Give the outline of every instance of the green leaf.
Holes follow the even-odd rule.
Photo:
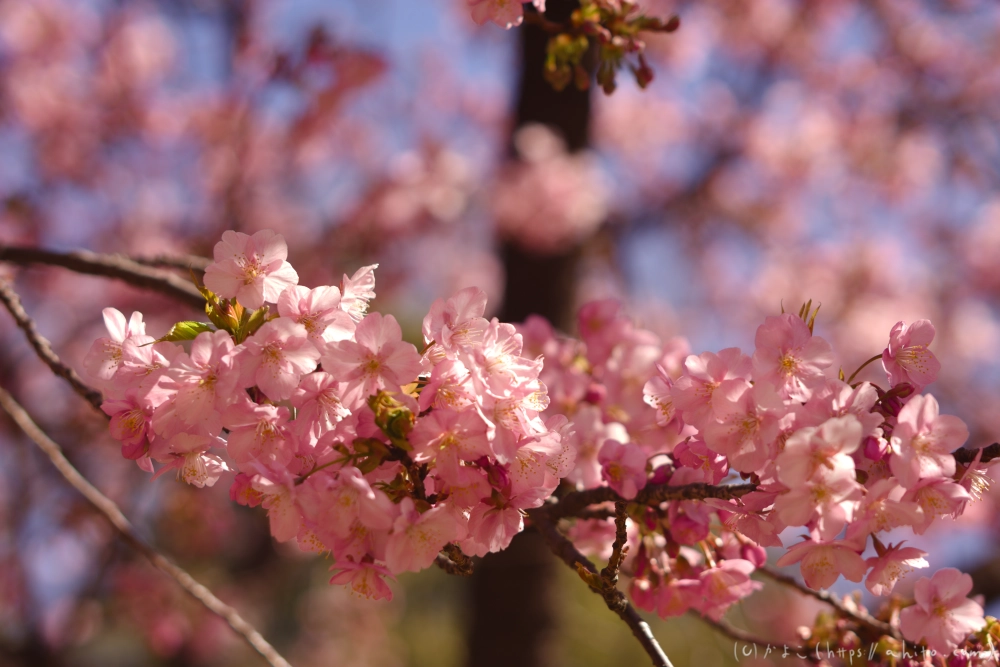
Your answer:
[[[188,340],[193,340],[199,334],[203,332],[211,332],[215,330],[211,324],[207,323],[192,321],[183,321],[175,324],[167,334],[156,341],[159,342],[168,341],[172,342]]]

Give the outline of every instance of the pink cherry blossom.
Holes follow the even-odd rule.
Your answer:
[[[752,562],[737,558],[723,560],[715,567],[705,569],[699,575],[702,584],[701,591],[702,600],[699,605],[701,612],[716,621],[720,620],[731,605],[763,587],[762,583],[752,580],[750,576],[756,568]]]
[[[321,360],[324,369],[340,382],[346,383],[343,396],[345,404],[352,409],[382,388],[397,391],[403,385],[415,381],[420,370],[420,357],[413,345],[402,341],[402,330],[392,315],[383,316],[379,313],[370,313],[358,324],[354,340],[345,340],[328,344]]]
[[[340,308],[350,316],[355,323],[361,322],[367,312],[369,301],[376,296],[374,289],[375,282],[374,270],[378,268],[378,263],[359,268],[351,277],[344,275],[341,284],[340,291],[341,295]]]
[[[298,410],[293,426],[301,437],[318,439],[325,433],[333,430],[339,422],[351,414],[341,401],[343,384],[336,381],[328,372],[314,372],[303,377],[291,396],[290,403]]]
[[[905,382],[913,385],[917,392],[935,381],[941,366],[934,354],[928,349],[935,336],[935,328],[929,320],[923,319],[907,325],[902,321],[896,323],[891,330],[889,346],[883,351],[882,357],[883,365],[893,386]]]
[[[828,588],[842,575],[850,581],[860,582],[867,571],[867,564],[852,547],[842,542],[818,542],[807,540],[791,547],[775,564],[779,567],[784,567],[801,561],[801,572],[806,585],[815,590]]]
[[[807,427],[798,430],[788,438],[783,451],[777,458],[778,479],[788,487],[792,488],[813,480],[822,467],[830,471],[840,471],[850,477],[854,477],[854,462],[850,455],[858,448],[861,442],[862,426],[856,417],[850,415],[827,420],[818,427]]]
[[[877,556],[866,560],[866,564],[872,568],[865,581],[866,586],[874,595],[883,596],[890,594],[899,578],[916,568],[924,568],[930,566],[925,557],[928,553],[913,547],[903,547],[901,543],[897,545],[891,545]]]
[[[386,566],[391,572],[418,571],[431,566],[440,550],[449,542],[465,536],[459,534],[459,527],[446,506],[437,506],[421,514],[417,512],[412,498],[404,498],[400,505],[401,514],[396,520],[386,546]]]
[[[473,345],[479,341],[488,322],[483,317],[487,301],[487,293],[476,287],[469,287],[458,292],[446,301],[439,299],[432,304],[422,326],[422,332],[426,343],[436,342],[449,349],[457,345]]]
[[[524,528],[522,508],[518,502],[510,501],[498,504],[484,501],[475,506],[470,514],[468,527],[469,537],[459,544],[465,553],[479,556],[500,551],[507,548],[514,536]]]
[[[760,383],[751,387],[744,380],[729,380],[724,382],[715,390],[716,418],[707,425],[702,435],[709,449],[728,457],[731,467],[741,472],[754,472],[773,459],[777,453],[776,440],[783,427],[781,414],[785,412],[784,405],[772,386],[766,383]]]
[[[973,587],[972,577],[953,568],[946,568],[936,571],[931,578],[923,577],[914,586],[915,604],[900,611],[900,628],[904,636],[911,641],[924,643],[931,649],[945,655],[953,651],[972,633],[982,628],[986,623],[982,606],[966,597]]]
[[[341,293],[337,287],[324,286],[311,289],[293,284],[282,292],[277,303],[279,313],[281,317],[290,319],[304,326],[310,340],[319,345],[323,341],[334,341],[345,340],[351,337],[356,326],[350,315],[341,309]]]
[[[127,323],[121,311],[113,308],[105,308],[102,312],[105,325],[110,336],[109,338],[100,338],[93,343],[83,362],[85,370],[95,379],[108,380],[112,378],[119,369],[123,361],[123,354],[122,345],[125,340],[136,337],[142,337],[142,343],[150,342],[154,339],[145,336],[145,327],[142,312],[133,312]]]
[[[360,597],[377,600],[381,599],[392,600],[392,592],[383,577],[394,579],[386,567],[370,562],[356,562],[352,560],[337,561],[330,569],[339,571],[330,579],[330,583],[343,585],[350,584],[352,591]]]
[[[753,359],[754,378],[758,382],[769,382],[775,385],[783,396],[795,400],[807,401],[815,387],[823,382],[825,369],[833,364],[833,355],[831,345],[821,337],[813,336],[804,320],[790,313],[785,313],[779,316],[771,316],[757,329]]]
[[[266,303],[276,303],[282,292],[288,287],[298,283],[298,275],[287,261],[287,246],[282,236],[269,230],[261,230],[251,236],[239,232],[229,231],[224,232],[221,241],[214,246],[214,263],[207,267],[203,281],[207,288],[223,298],[234,298],[247,309],[254,310],[261,308]]]
[[[245,398],[229,407],[222,416],[223,425],[230,431],[227,443],[227,450],[231,458],[239,465],[255,460],[285,463],[292,455],[285,443],[287,432],[285,426],[289,418],[288,408],[271,405],[259,405]]]
[[[290,399],[302,376],[316,369],[320,354],[307,338],[306,327],[287,318],[279,318],[266,323],[252,336],[244,344],[238,360],[241,372],[242,383],[244,387],[258,386],[272,400],[277,401]]]
[[[508,29],[519,26],[523,20],[522,0],[467,0],[472,12],[472,18],[478,25],[482,25],[487,21],[491,21],[501,27]],[[540,1],[544,8],[544,0],[540,0]]]
[[[729,380],[749,380],[751,376],[752,364],[750,357],[742,353],[739,348],[725,348],[718,353],[706,352],[698,356],[690,355],[684,360],[684,372],[674,383],[671,393],[675,409],[679,411],[686,422],[698,425],[704,424],[712,417],[713,409],[712,397],[715,389],[723,382]]]
[[[135,460],[147,453],[149,446],[149,439],[154,437],[151,423],[152,409],[148,402],[138,396],[136,391],[132,390],[122,399],[104,401],[101,406],[102,411],[111,417],[110,430],[112,437],[121,442],[123,458]]]
[[[890,441],[892,454],[889,460],[890,469],[904,487],[911,488],[921,479],[940,477],[949,477],[955,473],[955,460],[951,453],[965,442],[969,434],[967,427],[961,419],[950,415],[939,415],[939,405],[932,395],[920,395],[912,398],[900,411]]]
[[[914,502],[919,505],[923,513],[921,522],[913,525],[914,532],[919,535],[924,533],[935,519],[946,516],[954,516],[960,513],[972,497],[968,491],[960,484],[956,483],[949,479],[939,478],[928,478],[920,481],[902,496],[903,501]]]
[[[912,526],[922,523],[924,518],[923,509],[915,502],[901,500],[906,490],[894,479],[880,479],[868,486],[864,497],[857,508],[852,522],[848,529],[847,540],[859,540],[863,542],[869,533],[885,532],[901,526]]]
[[[607,482],[609,486],[626,499],[634,499],[639,490],[645,486],[647,477],[646,468],[647,458],[642,448],[637,445],[630,443],[623,444],[615,440],[607,439],[600,450],[598,458],[601,465],[603,479]]]
[[[192,343],[190,355],[182,353],[175,359],[162,386],[176,391],[175,408],[181,420],[190,426],[203,426],[216,434],[221,426],[221,411],[234,401],[240,372],[234,365],[235,348],[231,336],[225,331],[201,332]]]
[[[472,461],[484,456],[493,456],[493,451],[487,436],[487,425],[475,410],[467,410],[459,412],[447,410],[434,410],[429,414],[418,419],[410,434],[410,440],[414,447],[413,460],[419,463],[433,461],[443,474],[450,480],[454,479],[455,471],[461,461]]]

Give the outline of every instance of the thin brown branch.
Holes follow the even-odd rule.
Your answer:
[[[600,573],[604,584],[606,600],[610,606],[613,601],[608,599],[608,595],[617,591],[618,576],[621,564],[628,550],[627,543],[627,516],[626,512],[627,502],[618,500],[615,505],[615,515],[616,537],[612,547],[612,552],[607,565]]]
[[[674,486],[665,484],[647,485],[630,502],[647,505],[658,505],[662,502],[676,500],[701,500],[709,498],[734,499],[756,490],[756,484],[709,485],[701,483]],[[571,492],[562,497],[558,503],[547,508],[548,513],[555,519],[577,515],[591,505],[611,501],[617,502],[625,499],[609,487],[598,488]]]
[[[138,264],[152,268],[169,269],[177,269],[185,271],[193,270],[202,274],[213,260],[196,255],[158,255],[150,257],[129,257],[130,260]]]
[[[771,650],[776,656],[785,654],[789,657],[796,657],[808,660],[813,663],[820,663],[816,654],[807,647],[784,644],[780,645],[772,643],[745,630],[733,626],[723,621],[717,621],[702,615],[695,615],[701,620],[726,636],[738,643],[742,643],[749,646],[760,647]]]
[[[568,539],[559,532],[555,522],[544,507],[529,510],[528,514],[543,537],[552,552],[573,569],[579,572],[584,569],[594,579],[600,579],[595,565],[582,555]],[[615,590],[617,597],[611,602],[604,594],[603,588],[591,585],[591,589],[602,595],[611,610],[618,614],[625,622],[651,659],[655,667],[672,667],[672,664],[653,635],[648,625],[620,591]]]
[[[760,567],[757,571],[777,582],[793,588],[804,594],[815,598],[833,607],[841,616],[850,619],[874,632],[879,636],[885,635],[902,640],[901,634],[890,625],[873,617],[865,611],[851,609],[841,600],[824,590],[817,591],[810,588],[792,577],[766,567]]]
[[[273,667],[290,667],[289,663],[271,646],[253,626],[241,617],[237,611],[217,598],[208,588],[198,582],[141,538],[115,503],[104,495],[85,478],[66,458],[60,446],[48,437],[34,422],[24,409],[4,390],[0,387],[0,405],[29,438],[49,457],[55,467],[71,486],[81,493],[90,504],[108,519],[124,541],[141,553],[158,569],[176,581],[186,592],[203,605],[212,613],[220,617]]]
[[[66,380],[77,394],[84,398],[99,412],[103,413],[100,408],[103,401],[101,393],[86,384],[74,370],[63,363],[53,350],[49,341],[38,332],[34,322],[24,309],[17,294],[5,280],[0,280],[0,299],[24,333],[39,357],[58,376]]]
[[[200,310],[204,308],[204,299],[198,290],[190,281],[171,272],[143,265],[127,257],[116,255],[104,255],[82,250],[66,253],[61,253],[37,248],[0,245],[0,261],[23,265],[39,264],[62,267],[75,272],[118,279],[137,287],[148,289],[162,293]]]
[[[968,464],[972,463],[980,449],[961,448],[952,453],[957,463]],[[995,459],[1000,458],[1000,443],[994,443],[986,447],[982,448],[982,454],[980,462],[985,463]]]

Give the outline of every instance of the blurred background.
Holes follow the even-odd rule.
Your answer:
[[[647,55],[657,75],[645,92],[623,75],[613,96],[571,90],[558,95],[540,78],[545,38],[537,29],[477,28],[462,0],[0,0],[0,243],[142,256],[210,254],[222,231],[273,229],[284,235],[303,285],[336,284],[342,274],[378,262],[376,310],[397,315],[412,341],[431,301],[473,284],[488,291],[494,314],[512,322],[538,311],[572,334],[575,306],[594,298],[619,297],[637,322],[663,337],[685,336],[695,353],[736,345],[752,351],[754,330],[763,318],[811,299],[822,304],[816,332],[832,342],[847,373],[884,348],[893,323],[929,317],[938,328],[934,348],[944,370],[930,390],[971,428],[973,445],[1000,439],[1000,6],[991,0],[640,1],[647,14],[681,17],[679,32],[648,37]],[[525,535],[507,555],[485,558],[471,582],[433,570],[399,578],[392,603],[368,603],[326,584],[328,562],[271,542],[264,513],[231,504],[226,483],[200,491],[165,477],[153,482],[122,457],[101,420],[37,360],[5,314],[0,317],[0,384],[14,393],[92,481],[120,504],[142,533],[248,617],[296,665],[632,665],[648,660],[627,630],[579,580]],[[0,665],[251,665],[257,660],[232,633],[125,546],[10,423],[0,419]],[[101,308],[142,311],[154,336],[192,311],[127,284],[46,267],[3,267],[42,332],[76,369],[93,340],[102,335]],[[961,518],[907,543],[931,551],[932,569],[953,565],[971,571],[991,613],[1000,611],[997,497],[988,495]],[[811,600],[769,588],[737,606],[731,620],[781,644],[816,614]],[[677,665],[734,663],[733,642],[686,617],[652,625]],[[549,0],[549,17],[568,16],[570,0]],[[762,654],[740,664],[771,664]]]

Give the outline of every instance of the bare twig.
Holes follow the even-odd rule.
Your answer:
[[[794,578],[766,567],[760,567],[757,571],[777,582],[793,588],[804,594],[815,598],[833,607],[839,614],[860,624],[880,635],[885,635],[902,640],[900,634],[889,624],[879,620],[861,610],[853,610],[846,606],[844,602],[825,590],[817,591],[806,586]]]
[[[775,647],[774,651],[776,655],[779,648],[790,657],[797,657],[808,660],[813,663],[820,663],[816,654],[807,647],[783,644],[783,645],[774,644],[749,632],[731,625],[723,621],[717,621],[702,615],[697,615],[697,617],[734,641],[757,647]]]
[[[191,282],[171,272],[145,266],[127,257],[116,255],[104,255],[82,250],[66,253],[61,253],[37,248],[0,245],[0,261],[23,265],[38,264],[57,266],[81,273],[119,279],[135,286],[160,292],[198,309],[203,309],[205,303],[204,298]]]
[[[4,390],[0,387],[0,405],[23,431],[49,458],[68,483],[81,493],[91,505],[104,515],[127,543],[141,553],[158,569],[173,579],[189,594],[214,614],[218,615],[273,667],[290,667],[289,663],[269,644],[253,626],[241,617],[237,611],[217,598],[208,588],[198,582],[141,538],[132,525],[113,501],[106,497],[83,476],[65,457],[60,446],[48,437],[33,421],[24,409]]]
[[[68,382],[75,392],[85,399],[99,412],[103,413],[100,408],[103,401],[101,393],[86,384],[74,370],[63,363],[53,350],[48,340],[39,334],[34,322],[22,307],[19,297],[9,284],[5,280],[0,280],[0,299],[15,320],[19,328],[23,330],[29,342],[43,362],[47,364],[54,373]]]
[[[672,486],[666,484],[646,485],[631,502],[648,505],[657,505],[662,502],[673,500],[700,500],[710,498],[718,498],[727,500],[741,497],[757,489],[756,484],[709,485],[701,483]],[[624,500],[619,494],[609,487],[598,488],[571,492],[562,497],[557,504],[549,506],[547,510],[554,519],[565,517],[575,516],[591,505],[604,502]]]
[[[552,552],[574,570],[584,569],[595,577],[599,576],[596,567],[576,549],[572,542],[560,533],[553,518],[549,514],[544,507],[528,510],[528,514],[543,537]],[[605,600],[611,610],[618,614],[625,622],[651,659],[655,667],[672,667],[672,664],[653,635],[648,625],[628,602],[624,595],[616,589],[617,598],[609,603],[607,595]],[[604,592],[592,586],[592,590],[598,593]]]

